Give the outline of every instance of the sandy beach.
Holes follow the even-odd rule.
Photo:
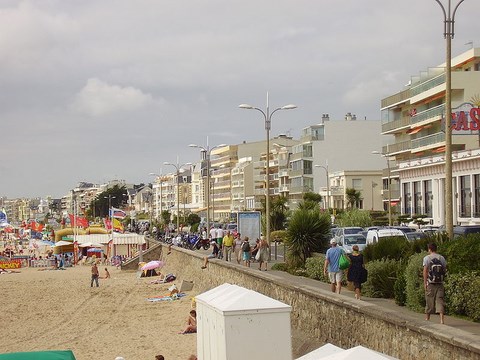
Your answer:
[[[0,285],[3,326],[0,343],[0,353],[6,352],[71,349],[78,360],[98,359],[103,360],[113,360],[118,356],[123,356],[127,360],[153,360],[157,354],[162,354],[167,359],[186,359],[196,351],[196,334],[178,334],[185,326],[191,307],[191,298],[197,294],[189,292],[181,300],[150,302],[146,299],[169,294],[168,288],[171,284],[151,284],[150,282],[158,277],[138,278],[135,272],[126,272],[109,266],[111,279],[100,279],[100,287],[90,287],[90,266],[78,266],[64,270],[54,270],[40,271],[36,268],[22,268],[18,274],[0,274]],[[99,266],[101,276],[105,266]],[[174,282],[179,288],[181,283]]]

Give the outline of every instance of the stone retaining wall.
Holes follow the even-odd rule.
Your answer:
[[[194,281],[194,291],[200,293],[225,283],[231,283],[251,289],[292,306],[291,320],[292,328],[326,343],[331,343],[346,349],[361,345],[403,360],[480,359],[480,345],[478,336],[470,335],[463,331],[443,325],[402,319],[394,310],[389,310],[367,302],[360,302],[352,298],[340,295],[335,295],[318,287],[302,284],[301,279],[291,276],[282,276],[276,271],[264,272],[219,260],[210,261],[208,269],[202,270],[203,256],[198,253],[174,247],[168,256],[167,247],[163,246],[162,258],[167,264],[162,273],[175,273],[179,282],[183,279]]]

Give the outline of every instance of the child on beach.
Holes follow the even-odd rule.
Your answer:
[[[191,309],[189,318],[187,320],[187,326],[183,332],[180,333],[182,334],[195,333],[197,332],[196,319],[196,311]]]

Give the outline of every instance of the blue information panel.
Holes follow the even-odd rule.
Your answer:
[[[238,212],[238,231],[241,235],[243,240],[243,237],[248,236],[250,244],[254,244],[257,238],[260,238],[261,232],[261,213],[257,211],[250,212]]]

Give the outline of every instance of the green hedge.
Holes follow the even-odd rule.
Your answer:
[[[409,257],[412,253],[412,249],[411,242],[404,237],[398,236],[393,237],[381,238],[377,243],[368,245],[363,251],[363,254],[365,258],[365,261],[369,261],[385,259],[391,259],[400,260]]]
[[[402,261],[391,259],[384,259],[372,261],[366,264],[366,267],[368,271],[368,278],[366,283],[362,287],[362,294],[368,297],[379,298],[394,298],[394,285],[399,275],[402,274],[404,266]]]
[[[418,254],[412,255],[409,260],[405,270],[406,290],[406,306],[411,309],[418,312],[423,312],[425,307],[424,287],[423,278],[423,257],[427,255],[427,252],[423,252]]]
[[[305,270],[306,276],[313,279],[320,280],[320,281],[328,283],[329,282],[328,277],[329,276],[324,275],[323,271],[325,259],[325,255],[321,255],[316,257],[311,257],[306,260],[305,266]]]
[[[480,234],[471,234],[466,237],[460,237],[451,241],[445,242],[439,245],[438,252],[446,258],[447,262],[447,268],[449,273],[452,274],[460,273],[470,271],[480,271],[480,262],[478,256],[480,253]]]
[[[459,274],[448,275],[445,284],[446,313],[451,314],[466,316],[474,321],[479,322],[480,320],[480,272],[476,271],[470,271]]]

